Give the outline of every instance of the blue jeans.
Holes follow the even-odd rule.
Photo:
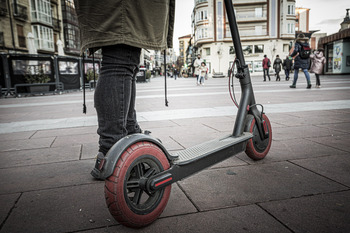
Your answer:
[[[140,60],[140,53],[142,49],[125,45],[115,45],[111,46],[102,47],[102,63],[100,75],[96,88],[94,96],[95,107],[97,112],[98,124],[98,128],[97,132],[100,136],[99,141],[99,151],[106,154],[111,147],[120,139],[129,134],[141,132],[141,130],[136,119],[135,103],[136,91],[136,81],[135,76],[138,71],[138,67]]]
[[[298,79],[298,75],[299,69],[295,69],[294,72],[294,76],[293,85],[296,85]],[[305,77],[306,78],[308,85],[310,82],[310,76],[307,69],[302,69],[303,73],[304,71]]]

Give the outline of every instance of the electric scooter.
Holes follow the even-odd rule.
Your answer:
[[[105,198],[110,212],[117,221],[126,226],[137,228],[147,226],[157,219],[166,207],[170,194],[172,184],[243,151],[253,160],[263,159],[269,151],[272,141],[272,131],[270,121],[262,110],[258,109],[256,104],[248,67],[245,63],[232,2],[231,0],[225,0],[226,8],[234,46],[236,53],[236,59],[234,64],[237,68],[237,72],[234,76],[239,79],[242,93],[232,134],[197,145],[172,154],[168,152],[159,140],[149,135],[149,133],[128,135],[117,142],[109,151],[105,157],[98,157],[94,171],[101,179],[105,179]]]

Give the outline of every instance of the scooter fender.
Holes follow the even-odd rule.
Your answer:
[[[100,169],[98,169],[100,173],[100,178],[104,180],[105,179],[112,175],[116,165],[121,156],[124,152],[126,150],[132,145],[141,141],[144,141],[153,143],[159,147],[164,153],[170,162],[175,159],[178,158],[169,154],[169,153],[162,144],[160,140],[146,134],[136,133],[138,134],[134,134],[126,136],[113,145],[104,158],[102,159]]]

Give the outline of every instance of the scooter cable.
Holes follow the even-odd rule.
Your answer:
[[[239,108],[239,106],[236,99],[234,91],[234,81],[233,83],[234,75],[234,67],[236,63],[240,63],[238,59],[235,59],[230,70],[229,81],[228,85],[229,87],[229,91],[231,99],[237,108]],[[231,84],[231,78],[232,80],[232,85]],[[232,91],[231,92],[231,87],[232,87]]]

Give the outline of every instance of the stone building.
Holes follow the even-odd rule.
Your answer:
[[[295,37],[295,24],[296,20],[295,9],[295,0],[238,0],[233,2],[241,40],[246,62],[251,72],[262,72],[262,60],[265,53],[272,61],[279,55],[282,59],[288,55]],[[195,53],[200,54],[207,64],[210,73],[214,72],[227,74],[228,69],[232,66],[235,56],[229,25],[223,0],[195,0],[195,4],[192,16],[192,29]]]
[[[38,54],[52,54],[62,55],[79,56],[80,46],[79,30],[76,17],[73,0],[0,0],[0,52],[8,53],[25,54],[37,53]]]

